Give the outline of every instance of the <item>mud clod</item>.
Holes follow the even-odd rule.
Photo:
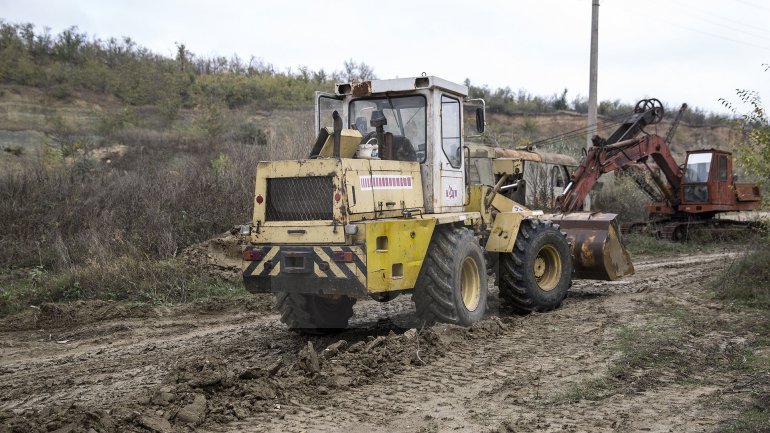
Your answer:
[[[331,344],[324,349],[321,355],[322,359],[328,359],[333,357],[337,355],[342,351],[348,346],[348,342],[345,340],[340,340]]]
[[[301,368],[309,373],[316,373],[320,372],[320,364],[318,356],[315,350],[312,342],[308,341],[306,347],[299,352],[298,357],[298,364]]]
[[[150,401],[152,404],[160,406],[167,406],[173,401],[175,396],[173,392],[174,391],[172,387],[162,387],[154,394]]]
[[[162,433],[167,433],[172,431],[172,427],[170,422],[164,418],[156,416],[148,415],[144,415],[139,418],[138,423],[140,426],[144,427],[153,432]]]
[[[386,338],[382,336],[379,336],[375,338],[375,339],[368,343],[364,349],[365,354],[366,353],[370,352],[375,348],[382,344],[386,341]]]
[[[185,406],[178,411],[175,417],[179,422],[198,425],[204,420],[206,414],[207,400],[203,394],[195,394],[194,397],[193,402]]]

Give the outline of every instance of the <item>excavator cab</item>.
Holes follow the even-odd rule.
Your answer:
[[[725,205],[730,204],[734,194],[730,189],[730,183],[732,179],[732,170],[731,157],[730,153],[713,150],[688,152],[685,169],[682,192],[682,204],[702,204]]]
[[[683,203],[705,203],[709,202],[709,192],[708,184],[712,163],[714,156],[714,152],[700,152],[696,153],[689,153],[686,160],[683,188]]]
[[[688,152],[682,180],[680,211],[690,214],[699,214],[704,215],[732,211],[751,210],[756,207],[760,199],[758,188],[754,184],[744,183],[736,183],[733,175],[732,156],[730,152],[713,149]]]

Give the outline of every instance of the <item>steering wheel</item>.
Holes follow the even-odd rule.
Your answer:
[[[371,131],[363,135],[363,136],[359,144],[365,144],[369,142],[372,138],[374,138],[376,144],[376,131]]]

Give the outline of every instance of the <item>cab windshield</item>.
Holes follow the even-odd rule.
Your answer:
[[[365,140],[376,140],[376,130],[370,123],[373,113],[381,110],[387,122],[383,131],[393,133],[393,142],[396,149],[395,159],[424,162],[426,153],[426,99],[422,96],[399,97],[363,99],[351,101],[349,109],[349,124],[363,135]]]
[[[685,183],[706,183],[708,180],[712,158],[712,153],[695,153],[689,155],[686,164],[685,179]]]

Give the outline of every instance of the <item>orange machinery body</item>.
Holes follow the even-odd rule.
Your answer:
[[[688,151],[685,169],[678,188],[674,188],[677,194],[678,204],[671,205],[665,202],[653,202],[646,207],[651,216],[661,215],[685,214],[692,215],[711,215],[722,212],[749,211],[757,209],[760,204],[761,198],[759,189],[757,185],[748,183],[738,183],[734,182],[732,153],[713,149],[707,150]]]

